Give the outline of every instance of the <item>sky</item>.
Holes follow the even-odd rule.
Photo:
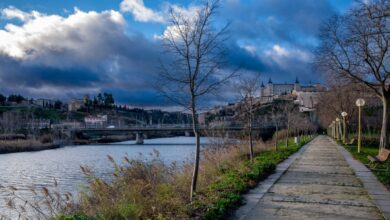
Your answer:
[[[87,94],[92,96],[100,92],[112,92],[118,103],[142,107],[172,106],[154,88],[159,61],[165,57],[161,50],[161,36],[168,27],[167,20],[168,9],[172,7],[190,14],[198,8],[201,1],[175,0],[74,0],[59,1],[37,0],[0,0],[0,92],[7,95],[16,93],[35,98],[54,98],[66,101],[72,98],[82,97]],[[217,24],[230,23],[231,36],[227,44],[228,50],[228,60],[232,67],[239,66],[244,73],[260,73],[265,84],[270,76],[275,83],[293,82],[297,76],[302,83],[321,82],[320,77],[312,68],[313,52],[318,44],[317,34],[320,24],[334,14],[345,12],[354,4],[353,0],[221,0],[221,7],[216,19]],[[226,95],[224,99],[216,98],[209,100],[214,103],[228,101],[233,95]]]

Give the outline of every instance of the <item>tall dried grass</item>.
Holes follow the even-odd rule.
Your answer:
[[[73,198],[73,195],[70,193],[59,193],[57,181],[55,180],[51,191],[48,187],[34,188],[30,187],[28,195],[32,195],[27,198],[25,192],[23,193],[17,188],[13,186],[8,186],[0,185],[0,192],[5,198],[5,202],[8,212],[0,214],[0,220],[22,219],[31,219],[29,220],[38,219],[51,219],[55,216],[67,215],[73,213],[78,209],[77,204]]]
[[[276,164],[300,148],[294,145],[289,148],[281,148],[277,151],[273,151],[273,144],[258,141],[255,147],[256,156],[252,164],[249,160],[247,143],[238,144],[218,143],[203,149],[201,162],[198,191],[192,204],[189,199],[189,187],[191,182],[192,168],[192,161],[188,160],[180,163],[165,164],[161,158],[158,151],[154,151],[148,160],[142,158],[136,159],[131,159],[126,155],[121,163],[116,162],[111,156],[107,156],[115,170],[110,181],[107,181],[97,176],[89,167],[81,166],[81,170],[88,177],[89,183],[86,189],[81,192],[76,202],[69,194],[62,195],[56,192],[51,192],[46,188],[36,194],[40,200],[31,202],[18,197],[16,190],[2,187],[10,192],[10,207],[19,214],[20,219],[34,219],[37,215],[39,219],[59,219],[63,220],[80,219],[105,219],[109,220],[142,219],[219,219],[225,217],[231,208],[239,204],[241,195],[258,182],[274,171]],[[31,206],[26,212],[24,207],[12,202],[16,200],[25,201],[25,206]]]

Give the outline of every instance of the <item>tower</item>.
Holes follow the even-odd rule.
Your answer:
[[[260,97],[263,97],[265,88],[263,81],[261,82],[260,93]]]
[[[294,84],[294,88],[295,92],[297,92],[301,90],[300,83],[298,78],[297,76]]]
[[[272,97],[274,94],[274,88],[273,83],[271,78],[270,76],[267,87],[266,89],[268,90],[268,94],[267,95]]]

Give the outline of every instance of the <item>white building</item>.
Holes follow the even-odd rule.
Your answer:
[[[69,100],[68,107],[68,111],[76,111],[82,108],[83,106],[84,108],[84,101],[79,99],[74,99],[70,101]]]
[[[318,103],[319,97],[319,92],[296,92],[297,99],[296,97],[295,103],[299,105],[300,106],[299,108],[301,112],[304,112],[315,111],[315,107]]]
[[[107,124],[107,119],[108,119],[107,115],[99,115],[95,116],[88,116],[84,118],[84,123],[85,121],[86,128],[102,128],[106,126]]]

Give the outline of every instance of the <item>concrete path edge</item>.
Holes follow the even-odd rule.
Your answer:
[[[378,180],[374,174],[364,165],[359,161],[353,158],[349,151],[335,142],[333,139],[329,138],[332,142],[336,143],[337,147],[340,152],[353,170],[360,181],[361,181],[368,192],[371,198],[375,204],[382,213],[386,220],[390,220],[390,193],[388,189],[380,182]]]
[[[246,217],[252,210],[261,199],[269,190],[274,184],[286,171],[297,158],[302,155],[307,148],[311,141],[315,139],[315,136],[310,141],[300,148],[297,152],[293,154],[285,160],[277,165],[275,172],[269,176],[264,180],[258,183],[256,187],[250,190],[245,194],[243,196],[243,205],[238,208],[228,219],[235,220],[242,220],[246,218]]]

